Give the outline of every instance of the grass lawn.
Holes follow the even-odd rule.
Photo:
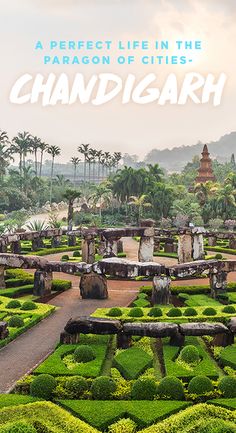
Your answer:
[[[222,399],[216,399],[208,401],[209,404],[211,404],[234,410],[236,410],[236,398],[228,398],[230,399],[224,398],[220,398]]]

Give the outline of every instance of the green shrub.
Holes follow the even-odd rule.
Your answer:
[[[182,316],[182,312],[181,311],[179,308],[172,308],[167,312],[167,316],[170,317],[178,317]]]
[[[218,253],[216,254],[215,255],[215,259],[218,260],[222,260],[223,258],[222,254]]]
[[[219,383],[219,388],[220,390],[223,394],[225,398],[235,398],[236,396],[236,377],[230,376],[232,377],[226,376],[221,379]]]
[[[19,421],[4,429],[3,432],[4,433],[37,433],[36,429],[31,425],[27,422],[21,421]]]
[[[131,394],[132,399],[137,400],[153,400],[155,395],[157,394],[157,386],[154,380],[155,379],[147,378],[141,378],[137,380],[133,383]]]
[[[143,316],[143,312],[141,308],[137,307],[133,307],[132,309],[131,307],[129,314],[127,314],[131,317],[141,317]]]
[[[193,345],[187,345],[181,349],[179,356],[179,359],[185,363],[192,365],[196,365],[200,360],[198,348]]]
[[[30,392],[31,396],[43,398],[43,399],[47,400],[51,398],[53,392],[57,385],[56,379],[52,376],[48,374],[42,374],[40,375],[35,377],[30,385]]]
[[[225,306],[222,310],[222,312],[226,313],[231,314],[235,313],[236,311],[235,307],[231,305],[229,305]]]
[[[91,388],[92,396],[94,399],[105,400],[109,400],[111,396],[111,395],[116,389],[116,385],[114,381],[111,377],[105,376],[100,376],[95,379],[92,384]]]
[[[184,390],[182,382],[177,378],[169,376],[167,376],[161,380],[158,386],[157,391],[158,394],[161,398],[166,399],[180,400],[184,400],[185,396],[184,395]]]
[[[74,251],[73,253],[73,257],[80,257],[81,255],[80,251]]]
[[[24,326],[24,321],[20,316],[16,315],[17,316],[13,316],[9,319],[8,323],[9,327],[18,328],[20,328]]]
[[[72,393],[74,398],[80,398],[81,396],[87,389],[88,388],[86,379],[80,376],[76,376],[72,377],[68,380],[67,381],[65,386],[68,391]]]
[[[117,307],[115,307],[111,308],[108,312],[107,315],[111,317],[117,317],[122,316],[122,311],[121,309]]]
[[[189,308],[186,308],[183,314],[185,316],[196,316],[198,315],[197,311],[193,308],[191,307],[187,307]]]
[[[96,356],[94,351],[92,347],[88,345],[81,345],[75,349],[74,353],[74,357],[75,361],[79,363],[81,362],[85,363],[93,360]]]
[[[6,306],[7,309],[14,309],[19,308],[21,307],[21,303],[17,300],[11,300]]]
[[[138,298],[141,299],[148,299],[148,295],[146,293],[142,292],[141,291],[138,295]]]
[[[188,390],[190,394],[202,395],[203,394],[213,391],[214,389],[213,385],[210,379],[206,376],[196,376],[191,379],[188,386]]]
[[[110,425],[108,429],[108,433],[135,433],[136,431],[136,425],[134,421],[129,418],[123,419],[121,419],[115,423]]]
[[[56,279],[52,281],[52,290],[55,291],[64,291],[70,289],[72,286],[72,284],[70,280],[64,280]]]
[[[148,300],[140,298],[139,298],[133,302],[133,306],[135,307],[146,308],[150,306],[150,302]]]
[[[30,310],[34,310],[38,308],[36,304],[37,303],[35,303],[31,301],[26,301],[22,304],[21,309],[21,310],[25,310],[26,311]]]
[[[162,312],[161,308],[157,307],[152,307],[149,312],[148,315],[152,317],[160,317],[162,316]]]
[[[216,310],[212,307],[209,307],[205,308],[202,314],[208,316],[215,316],[217,314]]]
[[[62,254],[61,260],[64,261],[68,261],[69,259],[69,255],[65,254],[63,256]]]

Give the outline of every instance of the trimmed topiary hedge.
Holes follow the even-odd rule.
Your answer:
[[[9,319],[8,323],[9,327],[18,328],[20,328],[24,326],[24,322],[23,318],[19,317],[21,316],[16,315],[14,316],[13,316]]]
[[[157,388],[157,392],[160,397],[160,398],[178,400],[184,400],[185,398],[183,385],[181,381],[177,378],[175,377],[167,376],[161,380]]]
[[[141,308],[137,307],[134,307],[130,309],[129,316],[132,317],[141,317],[143,316],[143,312]]]
[[[16,309],[21,307],[21,305],[20,301],[16,300],[11,300],[11,302],[10,300],[6,306],[7,309]]]
[[[80,398],[85,391],[86,391],[88,387],[86,379],[80,376],[75,376],[68,379],[65,386],[68,391],[72,394],[74,398]]]
[[[167,316],[170,317],[178,317],[182,316],[182,312],[180,308],[172,308],[167,312]]]
[[[148,314],[151,317],[160,317],[162,316],[162,312],[161,308],[157,307],[156,308],[155,306],[151,308]]]
[[[140,378],[133,383],[131,394],[131,398],[135,400],[153,400],[155,396],[157,393],[157,385],[154,379],[150,378]]]
[[[179,356],[178,360],[179,359],[185,363],[192,365],[196,365],[200,360],[198,348],[193,345],[186,345],[188,346],[183,347],[180,352]]]
[[[116,307],[112,307],[108,312],[107,315],[111,317],[117,317],[122,316],[122,310],[120,308]]]
[[[32,301],[26,301],[22,304],[21,309],[21,310],[25,310],[26,311],[30,310],[34,310],[38,308],[36,303]]]
[[[214,389],[213,385],[211,381],[208,377],[204,376],[196,376],[191,379],[188,385],[188,392],[191,394],[202,395],[206,393],[212,392]]]
[[[92,347],[88,345],[80,345],[75,349],[74,354],[74,358],[76,362],[81,363],[79,362],[85,363],[94,360],[96,356],[94,351]]]
[[[210,316],[215,316],[217,313],[215,309],[211,307],[208,307],[203,310],[203,315]]]
[[[36,376],[30,385],[30,392],[31,396],[35,397],[39,397],[44,399],[47,400],[51,398],[52,394],[55,389],[57,385],[56,379],[52,376],[48,374],[41,374],[43,375]]]
[[[111,398],[111,394],[116,391],[116,385],[114,381],[111,377],[105,376],[100,376],[95,379],[92,384],[91,389],[92,396],[94,399],[103,400],[108,400]]]
[[[236,377],[228,376],[226,376],[221,379],[219,383],[219,388],[225,398],[235,398],[236,396]]]

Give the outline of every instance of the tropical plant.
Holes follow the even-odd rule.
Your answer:
[[[73,226],[73,220],[74,204],[75,200],[81,197],[81,192],[75,189],[67,189],[64,194],[64,198],[68,201],[68,219],[67,217],[68,225],[68,231],[71,231]]]
[[[53,181],[54,167],[55,157],[60,155],[61,151],[59,147],[54,145],[50,145],[52,146],[48,146],[46,150],[49,155],[51,155],[52,160],[51,161],[51,167],[50,184],[50,204],[52,201],[52,189]]]

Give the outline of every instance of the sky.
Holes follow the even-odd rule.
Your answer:
[[[42,138],[47,143],[60,146],[62,150],[60,162],[65,162],[77,154],[77,147],[82,143],[90,143],[94,148],[112,152],[117,150],[123,153],[138,154],[141,159],[153,148],[161,149],[194,144],[198,141],[207,142],[217,140],[220,136],[235,130],[236,63],[234,58],[236,35],[236,0],[47,0],[0,0],[0,41],[1,46],[0,91],[0,129],[6,130],[11,138],[20,131],[27,131]],[[180,81],[186,73],[192,71],[198,72],[204,75],[211,73],[218,76],[222,71],[228,76],[220,106],[215,107],[211,104],[195,104],[189,101],[185,106],[169,105],[161,106],[155,103],[140,105],[132,103],[122,105],[119,97],[101,106],[74,104],[42,107],[42,103],[18,105],[10,103],[9,96],[12,86],[19,77],[26,73],[34,75],[41,73],[46,76],[51,72],[58,75],[64,71],[72,79],[75,73],[82,72],[88,80],[93,73],[111,72],[120,75],[124,78],[130,73],[135,74],[138,80],[149,73],[156,73],[158,82],[162,82],[169,73],[174,72]],[[144,66],[137,63],[130,65],[43,65],[43,53],[35,50],[35,44],[39,39],[46,48],[50,40],[60,41],[67,40],[107,40],[118,41],[147,40],[151,42],[168,39],[171,44],[176,40],[201,40],[203,49],[192,56],[193,63],[185,65],[148,65]],[[141,55],[140,50],[129,54]],[[115,50],[111,53],[115,57],[119,53]],[[88,54],[76,51],[74,55]],[[57,55],[69,54],[57,51]],[[49,52],[45,48],[44,55]]]

